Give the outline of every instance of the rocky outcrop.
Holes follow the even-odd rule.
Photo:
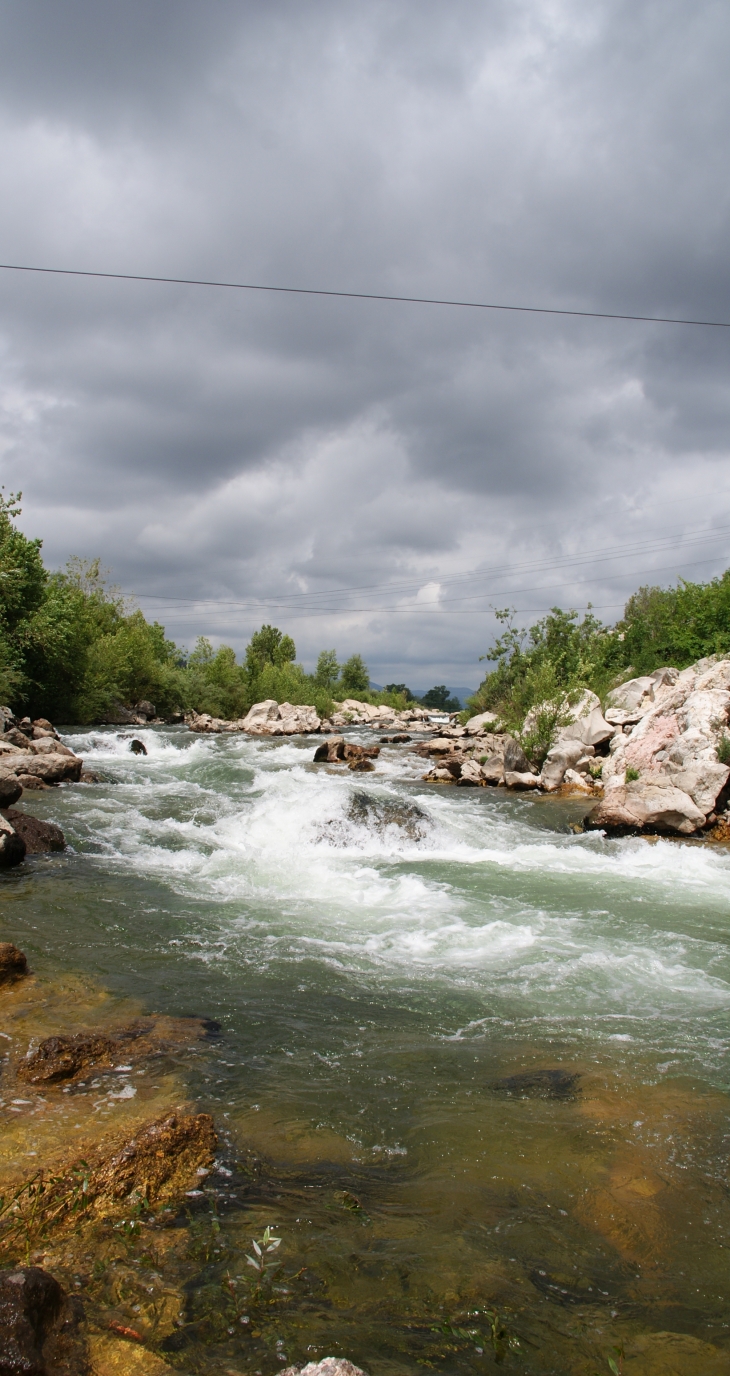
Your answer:
[[[227,734],[243,732],[256,735],[270,736],[318,733],[321,726],[321,720],[314,707],[293,705],[289,703],[278,704],[275,700],[266,700],[253,706],[245,717],[230,721],[214,718],[208,714],[186,713],[185,721],[191,731],[207,734]]]
[[[83,764],[82,759],[66,749],[64,752],[51,752],[40,755],[19,752],[15,754],[0,756],[0,774],[14,777],[25,787],[26,778],[35,779],[47,784],[54,784],[67,781],[79,781]]]
[[[25,954],[11,942],[1,942],[0,947],[0,984],[12,983],[27,976],[30,972]]]
[[[490,711],[486,711],[469,719],[466,724],[465,731],[469,736],[476,736],[495,732],[499,723],[498,715]]]
[[[88,1376],[91,1370],[86,1342],[82,1330],[83,1312],[80,1302],[75,1297],[69,1298],[55,1278],[41,1268],[29,1266],[0,1271],[0,1373],[4,1376]]]
[[[1,814],[11,825],[24,842],[26,855],[50,853],[64,851],[66,843],[62,829],[54,823],[46,822],[13,808],[3,809]]]
[[[680,671],[667,666],[652,675],[632,680],[611,694],[606,718],[621,717],[601,771],[605,792],[603,802],[589,814],[586,825],[611,832],[650,831],[691,834],[714,822],[716,812],[722,808],[730,774],[730,767],[718,759],[718,747],[723,746],[730,716],[730,659],[710,658]]]

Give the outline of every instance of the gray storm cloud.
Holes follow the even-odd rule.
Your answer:
[[[583,607],[591,600],[610,621],[637,583],[714,575],[727,560],[730,332],[5,273],[0,273],[0,480],[24,491],[23,528],[43,536],[49,562],[100,554],[119,582],[182,641],[204,631],[240,646],[264,618],[290,629],[306,663],[325,645],[364,652],[376,680],[478,682],[478,658],[495,632],[490,606],[514,605],[532,619],[554,603]],[[333,3],[145,3],[20,0],[0,4],[0,130],[4,184],[1,261],[730,321],[728,136],[730,17],[724,6],[680,0],[642,6],[573,0],[337,5]]]

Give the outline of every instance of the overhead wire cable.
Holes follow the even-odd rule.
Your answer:
[[[189,286],[267,293],[400,303],[519,313],[713,328],[730,329],[730,322],[679,317],[665,317],[626,313],[488,302],[443,298],[421,297],[387,293],[361,292],[321,288],[313,288],[207,279],[182,278],[159,275],[75,269],[9,263],[0,265],[0,270],[82,278]]]
[[[603,563],[632,554],[650,554],[681,543],[680,554],[688,544],[707,543],[723,538],[730,533],[730,526],[717,527],[714,532],[688,532],[677,540],[676,536],[657,537],[653,540],[639,542],[600,549],[591,554],[585,553],[560,556],[556,558],[514,564],[505,572],[499,566],[436,578],[424,576],[420,580],[407,583],[383,583],[331,589],[312,590],[305,592],[276,594],[277,602],[265,603],[284,610],[290,604],[313,599],[384,590],[390,593],[406,592],[414,588],[418,590],[430,583],[438,581],[440,586],[452,585],[459,581],[475,580],[490,577],[512,578],[516,572],[538,572],[551,569],[578,567],[587,564]],[[126,596],[163,601],[194,603],[198,605],[227,605],[233,607],[245,607],[251,603],[262,604],[260,599],[254,597],[246,599],[219,599],[186,597],[130,591]],[[471,596],[498,595],[498,590]],[[668,566],[645,572],[661,571]],[[505,595],[511,590],[505,589]]]

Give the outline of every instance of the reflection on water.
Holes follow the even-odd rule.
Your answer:
[[[334,1350],[376,1371],[479,1371],[495,1362],[527,1373],[609,1371],[607,1356],[624,1344],[627,1373],[730,1372],[726,1268],[730,856],[720,847],[573,836],[575,806],[423,784],[421,759],[386,747],[372,775],[312,764],[313,742],[193,737],[183,730],[139,730],[149,753],[137,758],[113,730],[68,737],[106,782],[38,794],[27,806],[63,825],[74,851],[38,859],[2,878],[3,932],[28,950],[37,979],[4,1027],[12,1059],[50,1031],[110,1025],[145,1012],[217,1019],[221,1036],[123,1078],[128,1090],[107,1084],[44,1092],[45,1107],[6,1070],[4,1168],[48,1150],[54,1133],[82,1141],[93,1119],[134,1124],[183,1099],[213,1113],[222,1140],[218,1169],[175,1210],[126,1233],[99,1223],[92,1241],[65,1242],[50,1258],[59,1274],[79,1278],[94,1320],[136,1324],[173,1369],[264,1372]],[[268,1223],[278,1226],[282,1267],[258,1295],[246,1254]]]

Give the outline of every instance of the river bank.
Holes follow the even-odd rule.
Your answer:
[[[443,1372],[481,1371],[500,1343],[506,1370],[543,1373],[608,1369],[605,1356],[623,1343],[636,1373],[727,1371],[722,1237],[728,1221],[722,1140],[728,1105],[726,917],[730,870],[724,847],[572,834],[586,800],[425,784],[423,758],[364,729],[346,728],[348,740],[381,746],[373,774],[313,761],[316,739],[193,734],[181,727],[136,729],[147,755],[133,755],[122,731],[62,731],[62,737],[100,781],[37,792],[27,806],[65,831],[67,851],[35,857],[3,875],[3,932],[26,950],[35,973],[33,1006],[6,1026],[16,1058],[73,1012],[73,1030],[157,1016],[206,1018],[221,1025],[216,1034],[106,1084],[56,1091],[65,1144],[84,1155],[86,1124],[119,1119],[119,1132],[174,1105],[212,1115],[219,1137],[219,1168],[172,1214],[169,1232],[138,1217],[139,1234],[110,1230],[52,1247],[43,1264],[83,1298],[94,1324],[113,1320],[141,1333],[158,1360],[179,1371],[276,1370],[335,1350],[369,1371],[412,1371],[426,1360]],[[278,1225],[284,1294],[231,1322],[232,1288],[250,1297],[246,1254],[268,1224]],[[4,1080],[8,1160],[40,1130],[35,1095]]]

